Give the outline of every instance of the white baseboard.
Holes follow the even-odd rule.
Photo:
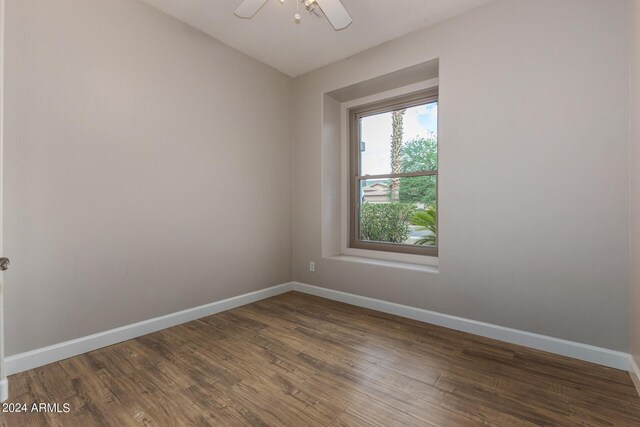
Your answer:
[[[71,357],[141,336],[194,320],[291,291],[293,287],[292,283],[283,284],[178,312],[103,332],[46,347],[11,356],[5,358],[5,370],[7,375],[11,375]]]
[[[627,353],[602,348],[490,324],[422,309],[356,295],[296,282],[291,282],[148,320],[43,348],[7,357],[5,361],[5,373],[11,375],[81,354],[214,314],[294,290],[304,293],[404,317],[477,335],[545,351],[636,373],[636,378],[640,378],[640,370]],[[0,399],[6,392],[6,382],[0,381]]]
[[[0,380],[0,402],[5,402],[8,398],[8,381],[6,377]]]
[[[637,364],[633,356],[629,354],[629,372],[633,382],[639,395],[640,395],[640,369]]]
[[[629,370],[629,354],[622,352],[523,331],[417,308],[371,298],[300,283],[295,281],[292,288],[296,291],[379,311],[481,336],[532,348],[593,363],[623,370]]]

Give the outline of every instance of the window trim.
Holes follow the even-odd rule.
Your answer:
[[[431,103],[438,102],[438,88],[436,87],[359,106],[348,109],[349,141],[348,158],[349,170],[348,196],[349,204],[349,227],[348,248],[438,257],[440,243],[436,235],[436,247],[430,246],[410,245],[399,243],[369,242],[357,239],[359,225],[358,220],[360,210],[358,182],[364,178],[372,179],[388,177],[436,176],[436,206],[438,206],[438,190],[439,184],[438,169],[430,171],[409,173],[372,175],[360,175],[360,118]]]

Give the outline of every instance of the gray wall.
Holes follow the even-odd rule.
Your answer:
[[[631,21],[630,34],[631,45],[630,50],[631,65],[630,70],[630,110],[631,176],[630,202],[631,206],[630,231],[630,259],[631,323],[631,352],[635,359],[637,364],[640,365],[640,0],[631,0],[631,6],[630,17]]]
[[[294,82],[294,279],[301,282],[617,350],[628,351],[629,331],[628,273],[628,79],[628,1],[588,0],[501,0],[428,29],[422,30],[300,77]],[[436,58],[440,59],[440,266],[437,274],[392,267],[322,258],[322,173],[332,169],[322,164],[322,97],[323,93]],[[307,271],[310,260],[316,261],[315,274]]]
[[[7,356],[247,292],[291,280],[292,220],[294,236],[294,278],[303,282],[623,351],[628,349],[629,321],[628,292],[628,65],[627,1],[598,0],[503,0],[297,78],[291,112],[291,79],[138,2],[130,0],[8,0],[5,139],[5,253],[12,257],[13,267],[6,275],[6,326]],[[331,173],[332,167],[321,162],[322,93],[440,57],[441,173],[440,273],[436,274],[375,265],[322,259],[322,172]],[[635,309],[633,352],[640,356],[640,311]],[[640,273],[632,267],[633,301],[640,307]],[[294,218],[291,212],[292,114],[294,119]],[[631,125],[635,150],[633,176],[638,177],[638,122]],[[637,225],[640,195],[634,186],[631,223]],[[640,234],[632,230],[632,257],[637,258]],[[308,273],[308,261],[316,261],[316,273]],[[631,82],[637,100],[638,82]],[[635,100],[632,117],[639,117]]]
[[[291,280],[291,109],[292,79],[143,4],[132,0],[7,0],[5,178],[5,252],[11,256],[12,268],[6,275],[6,352],[7,356],[252,291]]]

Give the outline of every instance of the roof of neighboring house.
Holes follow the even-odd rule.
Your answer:
[[[388,189],[389,187],[390,186],[380,183],[377,183],[363,187],[363,190],[370,189],[379,188],[384,189]]]
[[[376,195],[384,196],[388,195],[389,191],[389,186],[381,183],[375,183],[375,184],[363,187],[362,189],[363,193],[367,196],[371,196]]]

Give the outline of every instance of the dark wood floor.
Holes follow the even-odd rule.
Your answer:
[[[449,426],[485,424],[499,426],[538,425],[640,425],[640,400],[627,372],[620,371],[297,293],[289,293],[9,377],[12,403],[69,403],[70,413],[0,414],[2,426],[43,426],[228,425],[355,426],[426,425]]]

